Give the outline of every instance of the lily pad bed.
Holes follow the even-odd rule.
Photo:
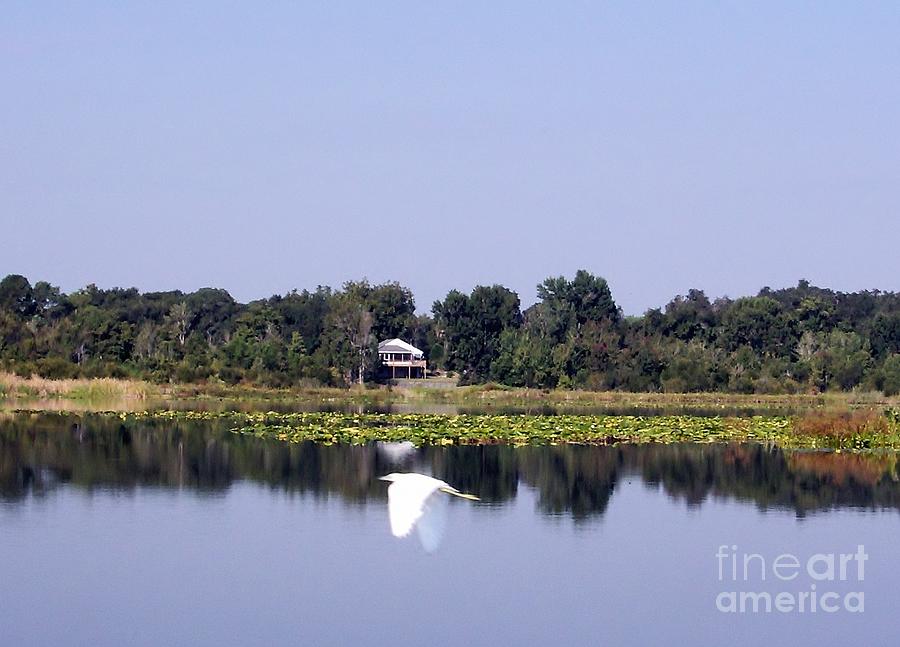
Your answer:
[[[128,413],[109,413],[124,420],[185,421],[219,420],[229,423],[233,432],[289,442],[305,442],[362,444],[374,441],[410,441],[416,445],[496,444],[527,445],[645,443],[689,443],[754,442],[774,444],[786,448],[866,450],[873,449],[900,450],[900,425],[895,416],[878,432],[819,434],[804,434],[798,431],[793,418],[772,416],[742,417],[579,415],[453,415],[374,413],[357,414],[330,412],[298,413],[255,413],[176,411],[152,411]]]

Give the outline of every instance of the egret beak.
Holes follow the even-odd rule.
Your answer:
[[[462,493],[454,488],[446,488],[442,487],[438,489],[445,493],[462,498],[473,501],[480,501],[481,499],[474,495],[466,493]]]

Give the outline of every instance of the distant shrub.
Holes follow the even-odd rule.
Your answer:
[[[219,369],[218,376],[225,383],[232,386],[238,384],[242,378],[242,372],[238,369],[228,366],[224,366]]]
[[[174,377],[176,381],[181,383],[190,382],[194,382],[197,378],[195,367],[189,363],[182,361],[176,367],[174,373]]]
[[[49,357],[37,361],[35,364],[35,370],[36,374],[43,378],[52,379],[64,379],[77,377],[79,373],[78,366],[64,359],[56,357]]]
[[[800,392],[801,386],[794,380],[788,377],[775,377],[768,375],[763,375],[754,381],[754,385],[753,392],[759,394],[775,395],[778,394],[794,394]]]
[[[586,378],[584,382],[584,388],[591,391],[605,391],[609,389],[609,383],[606,374],[597,372],[591,372]]]
[[[662,380],[662,388],[665,393],[684,393],[688,390],[685,382],[686,381],[679,377],[664,377]]]
[[[37,366],[32,362],[15,362],[12,367],[14,373],[19,377],[28,378],[37,373]]]
[[[512,387],[507,386],[493,382],[487,382],[480,386],[479,390],[487,392],[490,391],[510,391]]]

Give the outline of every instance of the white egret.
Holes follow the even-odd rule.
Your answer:
[[[481,500],[474,495],[463,493],[441,480],[418,473],[392,473],[379,478],[392,484],[388,487],[389,515],[392,534],[399,538],[408,536],[414,527],[425,551],[430,553],[437,549],[442,539],[446,525],[446,500],[442,493],[476,501]]]

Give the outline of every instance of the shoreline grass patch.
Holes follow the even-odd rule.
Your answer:
[[[843,438],[881,436],[890,434],[892,425],[892,415],[868,409],[848,410],[833,410],[811,411],[799,416],[795,422],[795,429],[798,435],[809,437],[817,437],[830,439]]]
[[[37,376],[23,377],[8,373],[0,373],[0,398],[30,400],[63,399],[101,402],[115,400],[146,400],[155,393],[153,386],[144,381],[112,378],[88,378],[50,379]]]
[[[7,409],[23,408],[20,403],[38,400],[57,400],[56,408],[64,408],[66,401],[76,402],[71,408],[79,410],[134,409],[134,402],[144,402],[147,409],[218,407],[222,409],[263,410],[273,408],[357,407],[404,408],[408,410],[451,409],[462,412],[468,409],[486,413],[545,413],[654,415],[658,414],[742,416],[763,415],[782,416],[829,409],[900,408],[900,396],[888,397],[872,392],[777,395],[757,395],[714,392],[696,393],[639,393],[612,391],[550,390],[506,387],[494,384],[439,388],[412,385],[401,388],[371,386],[346,389],[329,387],[297,386],[278,389],[245,384],[228,385],[216,380],[199,383],[154,384],[131,379],[100,378],[96,379],[49,379],[37,377],[24,378],[13,374],[0,372],[0,407]],[[109,406],[112,399],[122,401],[122,407]]]

